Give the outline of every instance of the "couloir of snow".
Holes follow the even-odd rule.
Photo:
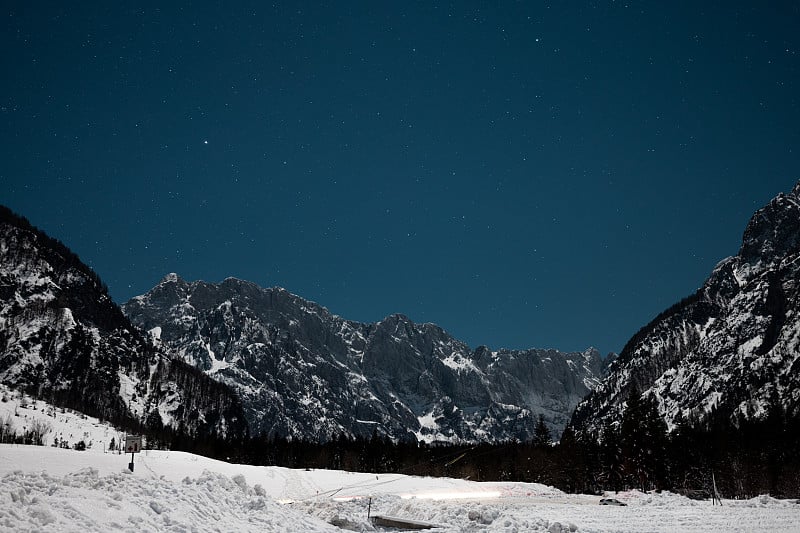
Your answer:
[[[135,455],[133,473],[127,469],[131,454],[106,453],[106,441],[121,434],[96,420],[50,408],[39,401],[34,411],[31,399],[3,390],[7,401],[0,403],[0,422],[8,423],[19,431],[36,420],[49,421],[53,432],[85,438],[93,444],[86,452],[53,447],[0,444],[0,531],[63,531],[104,532],[118,530],[135,532],[154,531],[195,532],[218,531],[265,532],[380,531],[368,521],[367,513],[402,517],[437,524],[435,531],[540,532],[580,531],[603,532],[799,531],[800,504],[765,496],[745,501],[724,500],[722,507],[672,494],[619,493],[612,496],[629,504],[625,507],[598,506],[599,496],[566,494],[548,486],[526,483],[479,483],[466,480],[320,470],[300,470],[232,464],[182,452],[149,450]],[[55,437],[48,435],[44,442],[51,443]]]

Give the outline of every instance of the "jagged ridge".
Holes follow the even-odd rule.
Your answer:
[[[492,441],[530,438],[540,413],[559,435],[576,403],[597,383],[601,373],[601,359],[596,350],[568,354],[554,350],[492,351],[485,347],[472,350],[434,324],[415,324],[403,315],[393,315],[375,324],[361,324],[332,315],[328,310],[279,288],[264,289],[252,283],[230,278],[217,285],[200,281],[189,283],[172,273],[146,294],[130,300],[122,308],[134,324],[151,331],[160,343],[188,362],[234,388],[243,399],[248,419],[256,432],[321,440],[344,436],[369,436],[374,432],[402,439],[465,441]]]
[[[596,433],[606,424],[618,424],[630,389],[634,386],[657,399],[660,411],[671,428],[684,419],[705,420],[713,414],[734,422],[738,418],[764,417],[770,409],[779,408],[796,414],[800,401],[800,304],[797,281],[800,277],[800,186],[799,182],[790,194],[781,194],[753,215],[744,233],[742,245],[737,255],[721,261],[698,291],[659,315],[632,337],[610,369],[608,377],[577,409],[570,424],[580,433]]]

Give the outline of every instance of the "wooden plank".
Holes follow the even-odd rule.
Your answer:
[[[371,517],[371,521],[373,525],[384,527],[388,527],[418,530],[436,528],[441,526],[425,522],[403,518],[376,515]]]

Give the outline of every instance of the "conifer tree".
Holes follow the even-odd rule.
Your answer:
[[[535,446],[544,448],[552,446],[552,435],[549,428],[546,425],[542,414],[539,414],[538,421],[534,429],[533,443]]]
[[[639,488],[644,491],[654,488],[661,488],[666,482],[666,469],[665,465],[668,439],[666,425],[658,412],[655,398],[651,396],[644,398],[635,386],[631,388],[621,423],[620,432],[624,479],[626,485]]]

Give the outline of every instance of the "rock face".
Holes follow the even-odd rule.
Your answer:
[[[148,293],[128,301],[122,308],[133,323],[150,332],[157,344],[236,390],[243,402],[253,432],[325,440],[342,435],[356,436],[387,435],[393,438],[432,441],[492,441],[531,438],[539,413],[559,435],[575,406],[600,379],[602,361],[596,350],[566,354],[555,350],[492,351],[482,346],[474,351],[433,324],[415,324],[402,315],[393,315],[373,325],[344,320],[322,307],[279,288],[265,288],[230,277],[219,284],[186,281],[171,273]]]
[[[139,424],[182,426],[201,435],[243,434],[247,428],[239,403],[228,388],[215,382],[182,361],[172,359],[156,348],[122,313],[109,297],[106,289],[96,274],[63,244],[49,237],[6,208],[0,205],[0,382],[49,400],[57,405],[74,408],[91,415],[131,426]]]
[[[610,368],[608,376],[576,410],[571,424],[578,432],[595,433],[605,424],[620,420],[625,401],[632,386],[657,399],[660,411],[671,428],[681,419],[705,419],[712,412],[727,418],[764,416],[768,410],[778,406],[794,414],[800,407],[800,218],[800,182],[791,193],[779,195],[752,217],[744,233],[742,246],[737,255],[721,261],[699,291],[659,315],[632,338]]]

